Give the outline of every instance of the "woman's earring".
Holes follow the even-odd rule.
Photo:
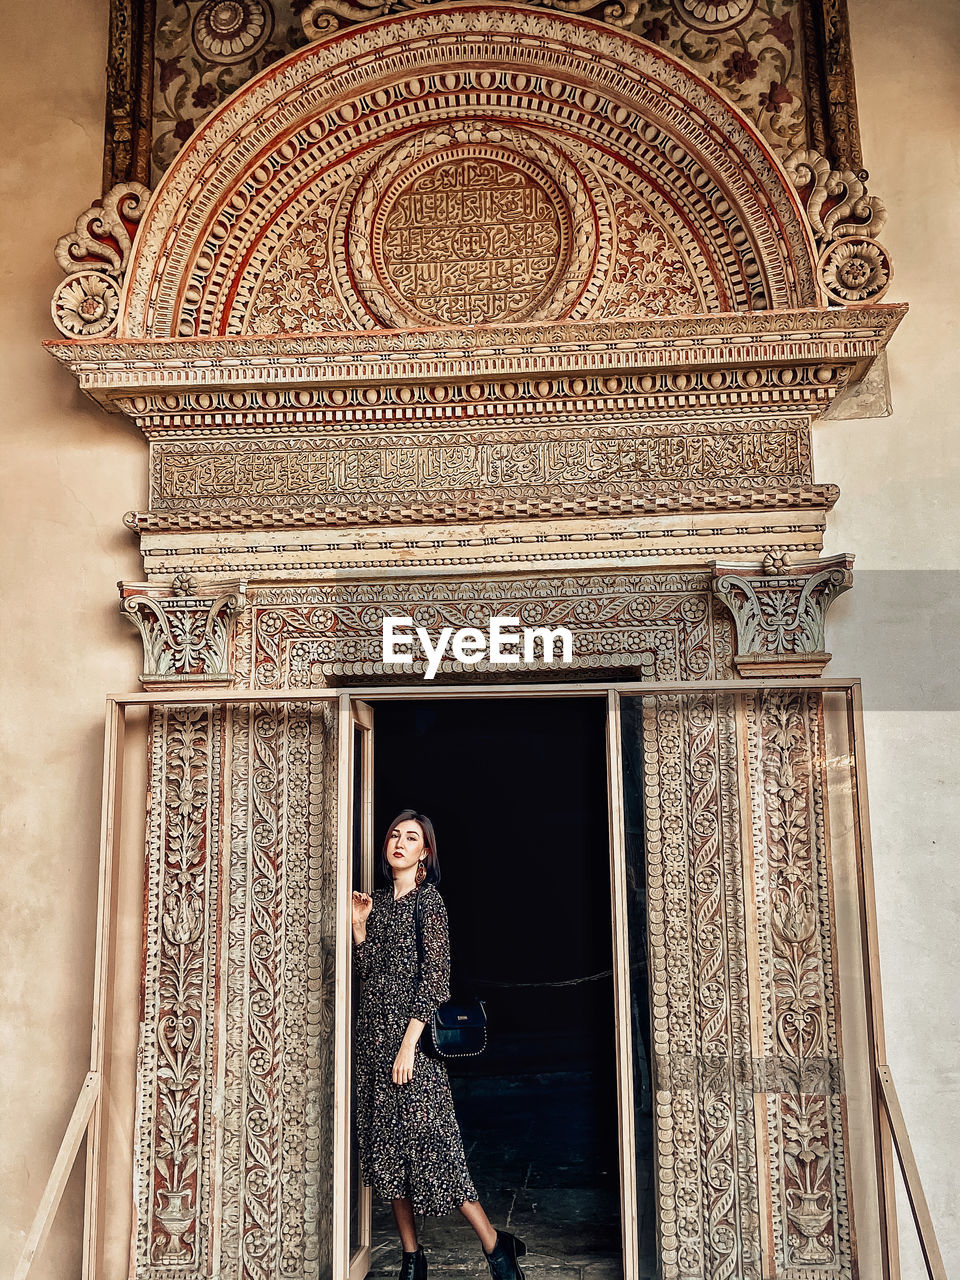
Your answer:
[[[419,860],[415,877],[415,882],[418,886],[422,884],[426,878],[427,874],[425,866],[425,860]]]

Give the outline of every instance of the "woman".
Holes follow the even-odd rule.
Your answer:
[[[436,886],[439,876],[434,827],[427,816],[405,809],[389,827],[380,859],[387,885],[370,895],[353,893],[352,916],[357,970],[364,983],[356,1025],[357,1126],[362,1178],[377,1194],[391,1200],[403,1252],[400,1280],[427,1280],[427,1261],[416,1235],[415,1213],[442,1215],[458,1208],[475,1230],[494,1280],[524,1280],[517,1258],[527,1252],[524,1243],[509,1233],[495,1230],[480,1204],[468,1170],[444,1062],[424,1055],[419,1043],[429,1017],[449,996],[449,945],[446,909]],[[418,959],[414,906],[418,904],[422,965]]]

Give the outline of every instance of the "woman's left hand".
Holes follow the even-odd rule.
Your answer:
[[[393,1065],[392,1075],[393,1083],[397,1085],[402,1085],[408,1083],[413,1079],[416,1045],[410,1045],[406,1040],[402,1043]]]

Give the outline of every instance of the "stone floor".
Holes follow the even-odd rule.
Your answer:
[[[472,1175],[491,1221],[526,1240],[528,1253],[522,1264],[528,1280],[622,1280],[618,1156],[610,1118],[615,1115],[615,1098],[598,1095],[595,1077],[587,1071],[542,1075],[454,1078],[453,1088]],[[418,1231],[429,1260],[430,1280],[469,1280],[489,1276],[474,1233],[459,1214],[424,1220]],[[372,1280],[397,1277],[399,1251],[390,1205],[374,1204]],[[656,1277],[652,1202],[649,1206],[650,1152],[643,1152],[639,1161],[642,1277]]]

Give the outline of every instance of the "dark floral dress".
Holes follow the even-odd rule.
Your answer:
[[[468,1171],[445,1064],[424,1054],[418,1044],[411,1082],[396,1086],[392,1079],[393,1065],[411,1016],[426,1022],[437,1007],[449,997],[449,941],[446,909],[439,891],[429,883],[394,901],[392,885],[375,891],[364,943],[355,945],[356,970],[364,982],[358,1010],[355,1038],[357,1132],[362,1180],[384,1199],[410,1197],[415,1213],[443,1215],[478,1197]],[[423,959],[421,973],[417,951],[413,905],[418,898]]]

